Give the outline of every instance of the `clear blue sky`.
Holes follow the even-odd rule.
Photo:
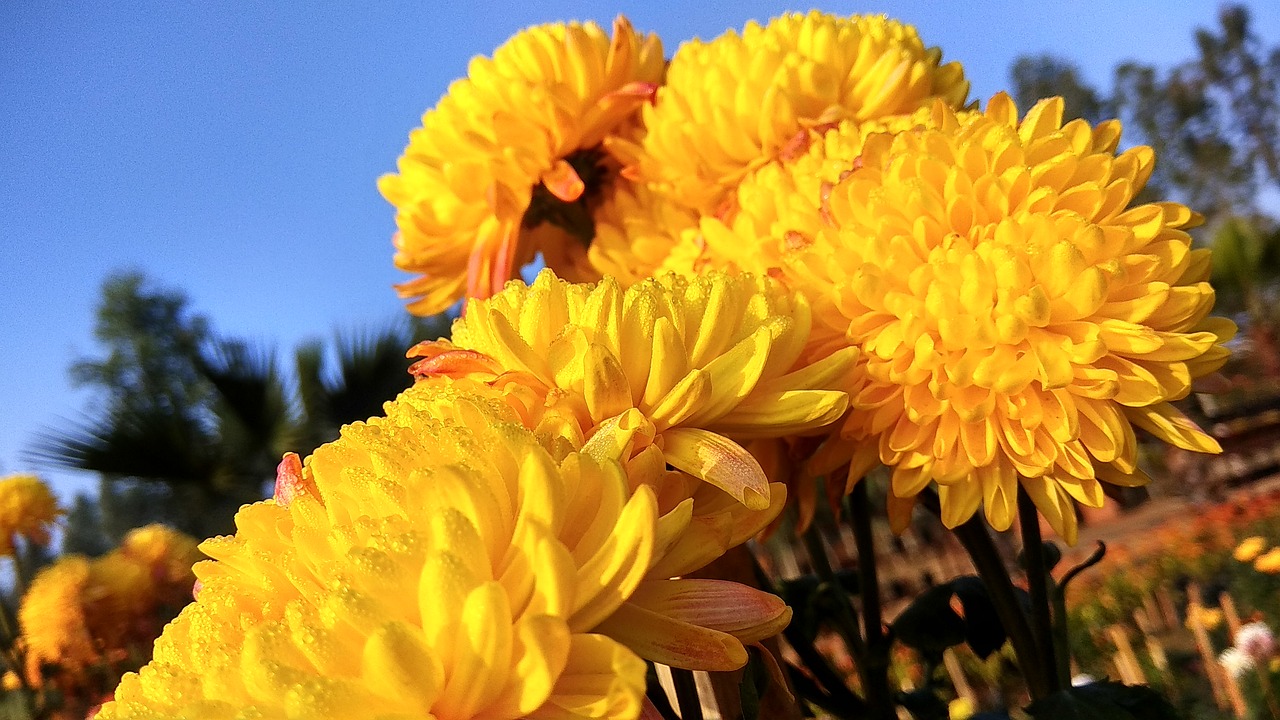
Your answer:
[[[90,330],[101,283],[114,270],[137,268],[165,285],[180,287],[221,332],[294,346],[299,340],[388,321],[402,310],[389,285],[403,278],[391,264],[392,210],[376,192],[375,179],[391,169],[423,110],[433,105],[474,54],[487,54],[522,26],[557,20],[591,18],[606,24],[619,12],[661,37],[669,55],[680,41],[807,6],[752,0],[729,2],[517,3],[378,0],[366,3],[244,3],[8,0],[0,9],[0,474],[31,469],[21,456],[39,428],[81,417],[89,396],[71,389],[65,371],[74,358],[97,353]],[[1047,51],[1075,60],[1092,81],[1105,84],[1115,63],[1132,58],[1164,66],[1193,56],[1192,28],[1215,23],[1216,5],[1210,2],[1094,2],[1036,3],[1002,0],[967,7],[946,2],[871,0],[860,4],[832,3],[821,9],[839,13],[882,12],[917,25],[925,41],[965,64],[976,96],[984,99],[1007,85],[1007,70],[1016,55]],[[1280,41],[1280,3],[1250,2],[1256,29],[1270,45]],[[46,473],[64,491],[84,484],[70,474]]]

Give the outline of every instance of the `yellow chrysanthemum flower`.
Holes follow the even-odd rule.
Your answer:
[[[442,383],[416,386],[387,406],[387,416],[346,427],[339,440],[317,450],[304,465],[291,455],[281,465],[275,499],[240,509],[237,536],[207,541],[202,547],[215,561],[196,566],[202,584],[197,598],[156,643],[154,662],[125,680],[98,718],[239,717],[249,711],[265,717],[342,718],[636,718],[643,695],[645,668],[638,656],[598,630],[640,587],[665,588],[644,578],[689,515],[658,518],[654,494],[646,487],[631,492],[618,462],[575,452],[555,460],[496,393],[470,394]],[[651,607],[680,602],[660,597],[647,603]]]
[[[15,474],[0,480],[0,557],[14,555],[14,536],[20,536],[35,544],[44,545],[49,542],[50,527],[63,513],[50,489],[37,476],[26,474]]]
[[[684,236],[696,232],[698,216],[690,210],[656,193],[647,185],[618,181],[596,215],[596,234],[587,253],[593,277],[612,277],[626,288],[654,275],[668,263],[673,250]]]
[[[941,50],[925,47],[914,28],[880,16],[839,17],[814,11],[807,14],[785,14],[763,26],[749,22],[741,34],[731,31],[710,42],[690,41],[678,48],[654,103],[643,110],[646,133],[641,145],[624,151],[643,179],[660,185],[675,199],[710,215],[747,174],[783,154],[811,128],[849,120],[863,121],[910,113],[940,97],[955,107],[963,104],[969,88],[959,63],[940,64]]]
[[[848,348],[812,365],[796,365],[810,327],[809,305],[761,277],[718,273],[694,279],[668,275],[644,281],[624,291],[608,277],[596,285],[573,285],[544,270],[530,287],[513,281],[503,292],[487,300],[470,302],[466,314],[453,325],[452,342],[425,343],[414,352],[427,358],[414,367],[419,376],[462,376],[539,390],[525,401],[524,423],[543,434],[566,435],[571,445],[627,446],[628,472],[634,483],[645,482],[668,465],[716,486],[754,511],[771,506],[771,489],[761,466],[737,441],[813,432],[838,419],[847,407],[847,395],[831,388],[843,383],[854,352]]]
[[[81,555],[66,555],[38,573],[22,598],[18,613],[19,626],[25,648],[26,674],[29,682],[38,686],[43,680],[42,666],[54,666],[73,678],[86,668],[101,661],[101,653],[82,600],[90,583],[90,561]]]
[[[1228,353],[1220,344],[1235,331],[1230,321],[1207,317],[1215,295],[1207,282],[1209,251],[1192,249],[1186,231],[1201,219],[1181,204],[1162,203],[1128,207],[1151,173],[1154,155],[1144,146],[1116,154],[1121,125],[1113,120],[1093,128],[1079,120],[1063,124],[1061,99],[1038,103],[1020,123],[1011,99],[998,94],[984,112],[960,117],[939,103],[932,128],[867,138],[858,167],[830,191],[825,207],[827,228],[820,232],[802,264],[810,292],[826,292],[826,304],[845,319],[848,341],[861,350],[844,438],[858,446],[854,474],[878,460],[893,468],[891,503],[896,523],[904,523],[913,497],[932,482],[937,482],[948,527],[967,520],[982,504],[993,527],[1008,528],[1015,513],[1019,482],[1060,535],[1075,540],[1075,502],[1095,507],[1103,503],[1102,482],[1128,486],[1148,482],[1135,463],[1134,425],[1184,449],[1216,453],[1219,445],[1168,403],[1188,395],[1192,380],[1221,366]]]
[[[179,608],[190,600],[195,577],[192,567],[205,557],[198,549],[198,540],[162,524],[153,524],[132,530],[126,535],[116,553],[142,568],[152,582],[150,602],[152,607],[165,606]]]
[[[874,134],[903,132],[932,123],[932,108],[926,108],[911,114],[861,122],[847,120],[825,130],[808,132],[803,138],[807,144],[798,144],[792,149],[795,154],[763,166],[746,177],[736,189],[724,212],[700,218],[697,240],[703,248],[700,258],[703,268],[728,268],[777,278],[803,292],[804,288],[785,273],[789,257],[811,244],[824,222],[823,203],[827,190],[857,166],[866,138]],[[825,319],[815,315],[816,326]]]
[[[650,98],[665,69],[658,37],[638,35],[624,18],[616,20],[612,36],[593,23],[548,24],[519,32],[489,58],[477,57],[470,64],[467,78],[452,83],[446,96],[425,115],[398,164],[398,174],[382,177],[378,187],[397,209],[396,266],[422,276],[398,286],[401,296],[415,298],[408,310],[421,315],[437,313],[464,295],[485,297],[497,291],[540,251],[550,266],[567,273],[584,264],[582,257],[594,233],[592,216],[610,176],[619,170],[603,147],[612,134],[634,132],[636,108]]]

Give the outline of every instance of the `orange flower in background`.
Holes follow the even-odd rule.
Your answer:
[[[17,474],[0,479],[0,557],[14,555],[14,537],[21,537],[38,545],[48,545],[50,528],[64,512],[58,507],[57,500],[46,484],[37,477],[29,474]]]
[[[86,668],[101,661],[102,656],[83,602],[90,584],[90,560],[80,555],[66,555],[37,574],[22,599],[18,612],[19,627],[25,648],[27,681],[39,685],[43,680],[42,666],[54,666],[74,678]]]
[[[27,677],[32,686],[40,686],[44,679],[43,668],[52,668],[54,681],[65,687],[77,687],[85,683],[85,674],[90,668],[147,652],[164,625],[190,600],[195,577],[191,565],[202,557],[193,538],[161,525],[152,525],[130,531],[117,549],[93,560],[79,555],[65,555],[38,573],[21,600],[18,615],[21,638],[26,647]]]
[[[1219,446],[1169,403],[1188,395],[1192,380],[1219,368],[1229,354],[1221,344],[1236,330],[1229,320],[1208,317],[1215,296],[1207,281],[1209,251],[1192,249],[1186,230],[1200,222],[1199,216],[1175,202],[1129,207],[1154,165],[1149,147],[1117,152],[1120,123],[1063,122],[1061,99],[1040,102],[1021,121],[1010,98],[997,94],[984,112],[961,116],[940,102],[930,127],[867,139],[857,167],[829,191],[826,226],[805,253],[798,273],[846,323],[847,342],[860,349],[850,413],[841,433],[854,459],[855,477],[878,460],[893,468],[890,510],[896,527],[905,525],[916,494],[936,482],[949,528],[967,520],[982,505],[993,528],[1007,529],[1016,513],[1017,488],[1023,487],[1059,534],[1074,543],[1076,524],[1074,504],[1102,505],[1102,482],[1136,486],[1149,481],[1136,465],[1135,425],[1182,449],[1217,453]]]
[[[486,297],[497,291],[539,252],[556,271],[572,277],[588,268],[586,249],[595,234],[593,215],[620,168],[605,148],[612,135],[628,135],[636,131],[635,114],[662,79],[665,64],[659,39],[636,33],[625,18],[617,19],[611,35],[593,23],[549,24],[521,31],[496,50],[492,59],[477,56],[470,64],[467,78],[452,83],[446,96],[422,117],[422,127],[413,132],[395,175],[384,176],[378,184],[383,196],[397,208],[396,266],[421,276],[398,286],[401,296],[414,299],[407,309],[420,316],[438,313],[463,296]]]

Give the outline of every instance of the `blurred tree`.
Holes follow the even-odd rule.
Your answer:
[[[1280,225],[1269,218],[1234,216],[1219,223],[1212,239],[1213,258],[1211,282],[1218,294],[1218,306],[1222,312],[1243,312],[1248,321],[1245,327],[1250,343],[1250,350],[1258,366],[1267,376],[1280,377],[1280,344],[1276,336],[1276,328],[1280,318],[1280,274]]]
[[[1280,74],[1280,47],[1265,48],[1252,30],[1248,11],[1240,6],[1225,6],[1220,10],[1218,30],[1199,29],[1196,34],[1198,56],[1162,74],[1151,66],[1132,62],[1117,67],[1112,100],[1131,133],[1128,139],[1152,145],[1158,158],[1155,181],[1175,191],[1184,201],[1204,214],[1211,223],[1238,215],[1257,214],[1259,189],[1265,185],[1280,190],[1280,159],[1276,145],[1280,137],[1280,98],[1276,92]]]
[[[1094,123],[1115,115],[1125,121],[1125,143],[1151,145],[1158,159],[1148,190],[1138,198],[1145,201],[1171,196],[1202,212],[1212,225],[1231,216],[1257,214],[1259,190],[1261,186],[1280,187],[1280,47],[1266,48],[1251,28],[1248,10],[1239,6],[1222,7],[1217,28],[1196,31],[1197,56],[1166,71],[1141,62],[1127,62],[1116,68],[1110,93],[1091,86],[1072,62],[1046,55],[1018,57],[1009,74],[1020,107],[1028,107],[1040,98],[1058,95],[1064,97],[1067,116],[1083,118]]]
[[[100,390],[93,412],[97,419],[47,434],[32,451],[34,458],[54,466],[98,472],[101,476],[97,507],[78,500],[68,521],[67,541],[83,553],[114,545],[128,530],[152,522],[164,522],[200,538],[230,532],[235,511],[240,505],[262,499],[283,452],[305,453],[335,438],[341,425],[380,414],[382,405],[411,384],[405,351],[418,340],[447,335],[449,318],[442,316],[403,322],[369,334],[339,335],[331,352],[320,342],[305,343],[296,353],[296,393],[290,393],[272,351],[237,340],[214,337],[205,318],[191,312],[182,293],[150,287],[139,273],[114,276],[105,285],[94,336],[107,348],[105,359],[76,361],[71,373],[77,382]]]
[[[309,449],[337,438],[339,429],[342,425],[381,414],[383,404],[408,387],[411,379],[407,372],[410,363],[405,351],[418,341],[447,337],[451,320],[446,314],[397,322],[374,332],[338,334],[329,353],[321,341],[306,342],[295,351],[299,411],[303,420],[299,438],[300,446]]]
[[[1094,125],[1114,115],[1109,99],[1084,79],[1078,66],[1064,59],[1046,54],[1018,57],[1010,71],[1010,79],[1015,100],[1020,108],[1029,108],[1042,98],[1060,96],[1064,99],[1065,115],[1067,119],[1081,118]]]
[[[162,520],[198,537],[230,532],[235,508],[259,498],[273,465],[265,460],[282,442],[281,430],[290,426],[282,393],[271,365],[239,344],[211,339],[207,319],[188,310],[186,297],[177,292],[149,287],[141,273],[126,273],[106,280],[94,335],[108,350],[102,360],[79,360],[71,369],[74,381],[100,390],[96,419],[44,436],[32,454],[51,465],[100,473],[103,478],[100,513],[101,532],[113,543],[136,524]]]

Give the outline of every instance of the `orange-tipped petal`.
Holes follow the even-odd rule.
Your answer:
[[[581,178],[568,161],[560,159],[547,171],[541,177],[541,182],[555,197],[563,202],[570,203],[578,200],[584,191],[585,186]]]
[[[769,508],[769,483],[760,465],[748,451],[725,437],[697,428],[673,428],[662,434],[664,452],[672,466],[720,488],[752,510],[763,510]]]

